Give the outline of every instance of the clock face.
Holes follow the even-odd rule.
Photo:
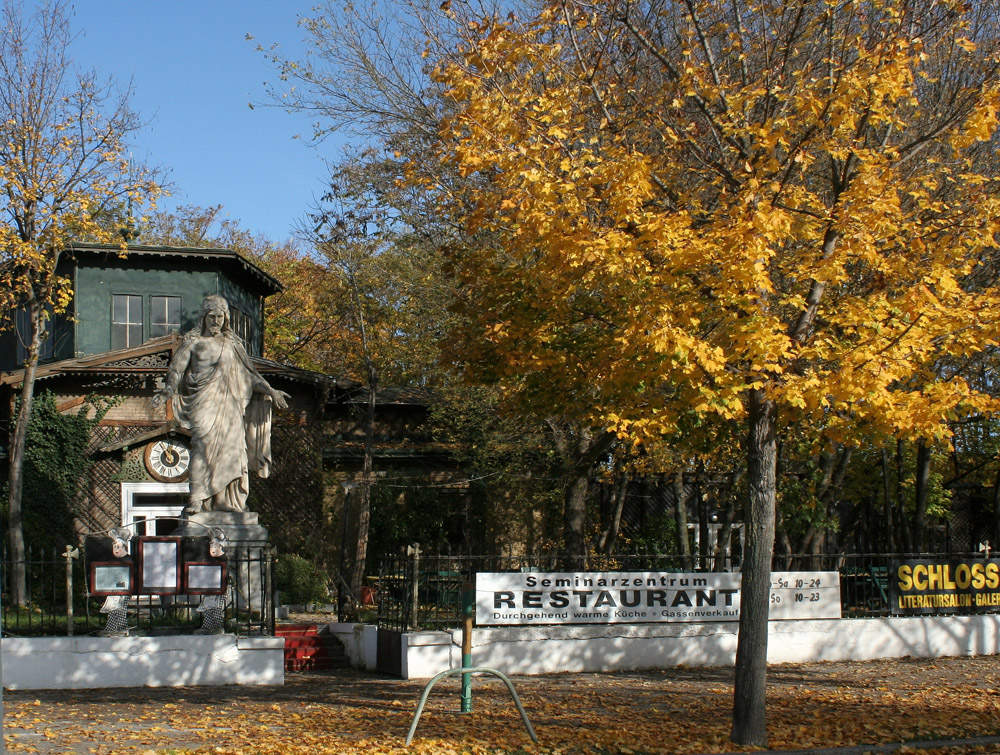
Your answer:
[[[176,439],[161,439],[149,444],[146,448],[144,456],[147,470],[152,477],[160,481],[169,482],[181,481],[186,478],[190,461],[190,451],[184,443]]]

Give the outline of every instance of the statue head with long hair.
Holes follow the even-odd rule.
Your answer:
[[[207,324],[207,319],[210,313],[221,313],[223,317],[220,332],[226,335],[232,335],[229,306],[227,300],[223,297],[219,295],[208,295],[203,300],[199,319],[200,325],[199,331],[204,335],[208,328]]]

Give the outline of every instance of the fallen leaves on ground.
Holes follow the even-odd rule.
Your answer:
[[[432,691],[411,747],[403,746],[424,683],[351,672],[289,675],[285,687],[148,688],[4,693],[5,737],[8,753],[132,755],[404,755],[500,755],[507,752],[531,755],[666,755],[739,751],[729,740],[732,671],[728,669],[674,669],[661,671],[571,674],[516,677],[513,681],[540,741],[533,745],[503,683],[488,677],[475,678],[472,713],[459,713],[459,680],[443,680]],[[768,713],[769,746],[779,750],[1000,735],[1000,656],[966,658],[779,666],[769,670]],[[961,752],[1000,752],[998,748],[965,748]]]

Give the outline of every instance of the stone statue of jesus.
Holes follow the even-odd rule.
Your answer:
[[[263,478],[269,475],[271,406],[286,409],[289,395],[272,388],[255,369],[240,340],[231,329],[228,303],[222,296],[210,295],[203,300],[199,325],[184,335],[181,345],[170,362],[164,388],[154,393],[153,406],[157,408],[170,398],[174,415],[182,427],[191,432],[190,495],[185,514],[207,511],[246,511],[249,472],[254,471]]]

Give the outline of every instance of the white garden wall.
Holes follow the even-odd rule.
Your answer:
[[[686,623],[484,628],[473,630],[472,665],[496,668],[504,673],[533,674],[573,671],[608,671],[652,668],[730,666],[735,662],[738,623]],[[789,663],[905,657],[928,657],[1000,654],[1000,614],[968,616],[788,621],[774,621],[769,624],[768,662]],[[449,668],[461,667],[461,629],[450,632],[426,632],[404,634],[402,667],[404,679],[427,678]]]
[[[5,689],[38,689],[246,684],[251,685],[283,685],[283,638],[237,638],[231,635],[110,638],[84,637],[2,639],[2,676]],[[473,631],[472,663],[513,674],[630,670],[651,668],[729,666],[734,665],[738,624],[737,623],[679,623],[480,628]],[[1000,654],[1000,614],[967,616],[823,620],[770,622],[768,660],[773,664],[887,658]],[[444,670],[461,667],[461,629],[448,632],[416,632],[403,634],[400,645],[402,677],[408,679],[429,678]],[[376,628],[369,625],[333,624],[327,628],[341,639],[355,669],[376,669]]]
[[[89,637],[2,638],[2,678],[4,687],[10,689],[77,689],[101,687],[149,687],[192,685],[280,685],[284,683],[284,638],[238,638],[232,635],[171,635],[171,636],[111,638]]]
[[[377,666],[377,629],[374,625],[329,623],[323,626],[325,631],[335,636],[343,645],[347,656],[353,668],[365,670],[375,670]]]

